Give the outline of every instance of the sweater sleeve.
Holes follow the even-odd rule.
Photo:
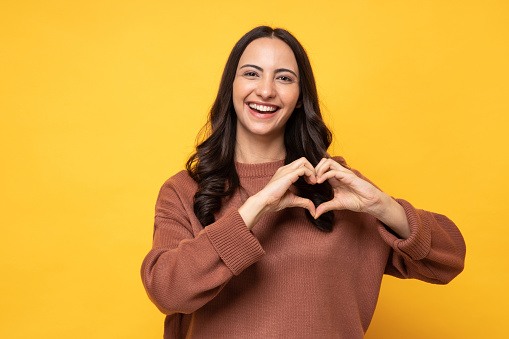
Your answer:
[[[401,239],[388,230],[385,225],[379,222],[379,232],[383,239],[393,249],[387,263],[385,273],[400,278],[414,278],[432,283],[445,284],[449,282],[463,270],[466,248],[464,240],[456,225],[446,216],[414,208],[411,204],[404,200],[395,199],[404,209],[412,232],[408,239]]]
[[[378,220],[378,231],[382,238],[392,249],[386,266],[385,273],[399,278],[413,278],[432,283],[445,284],[461,273],[464,267],[466,248],[464,240],[459,230],[453,222],[446,216],[414,208],[409,202],[401,199],[395,200],[403,207],[412,232],[408,239],[400,239],[386,226]],[[356,175],[375,185],[360,173],[354,169]]]
[[[187,213],[183,203],[172,183],[167,182],[161,189],[156,206],[156,214],[154,226],[153,247],[143,261],[141,271],[142,281],[149,297],[156,306],[165,314],[182,313],[191,313],[198,309],[216,296],[233,276],[238,274],[264,256],[264,252],[256,238],[247,228],[238,212],[234,210],[229,211],[214,223],[208,226],[195,235],[193,231],[191,219],[196,220],[195,216]]]

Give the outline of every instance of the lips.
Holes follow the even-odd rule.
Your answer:
[[[273,105],[259,104],[253,103],[249,103],[248,105],[251,109],[260,113],[272,113],[278,110],[278,106]]]
[[[272,105],[263,103],[250,102],[246,104],[248,107],[251,114],[257,118],[262,119],[267,119],[272,117],[276,115],[280,108],[276,105]]]

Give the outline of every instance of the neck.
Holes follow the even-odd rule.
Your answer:
[[[243,140],[243,138],[237,138],[235,150],[235,161],[242,163],[261,163],[272,162],[285,159],[286,151],[284,144],[284,136],[282,136],[277,138],[251,137],[250,140]]]

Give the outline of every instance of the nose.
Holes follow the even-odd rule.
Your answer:
[[[262,98],[264,99],[273,98],[275,95],[276,90],[275,89],[275,85],[273,80],[269,77],[264,77],[262,78],[261,78],[256,89],[256,94]]]

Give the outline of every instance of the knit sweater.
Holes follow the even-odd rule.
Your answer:
[[[304,208],[292,208],[267,214],[249,231],[238,212],[246,195],[237,193],[225,200],[213,224],[203,228],[193,212],[193,198],[198,186],[187,173],[183,170],[165,182],[161,189],[157,200],[152,248],[143,262],[141,271],[143,283],[151,301],[166,315],[164,338],[277,338],[362,338],[370,323],[376,306],[383,275],[388,274],[401,278],[416,278],[430,283],[445,284],[462,271],[465,257],[465,244],[457,227],[445,216],[417,209],[404,200],[395,199],[403,206],[411,228],[411,236],[405,240],[398,238],[376,219],[368,214],[348,211],[336,211],[332,233],[320,231],[306,218]],[[260,164],[236,164],[241,186],[248,195],[253,195],[265,187],[283,161]],[[365,179],[358,171],[353,172]]]

